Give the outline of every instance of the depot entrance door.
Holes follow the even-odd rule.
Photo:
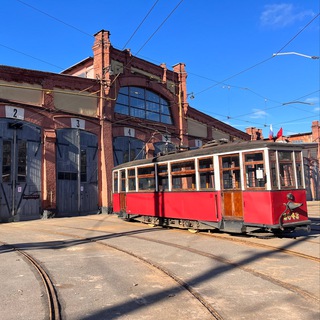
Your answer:
[[[57,130],[57,148],[56,152],[57,162],[57,205],[58,213],[64,215],[74,215],[98,212],[98,176],[97,172],[98,164],[98,149],[97,136],[83,130],[70,128]]]
[[[4,222],[11,221],[27,220],[40,218],[41,208],[41,160],[42,156],[41,147],[41,130],[32,124],[24,121],[19,121],[11,119],[1,119],[0,122],[0,221]]]

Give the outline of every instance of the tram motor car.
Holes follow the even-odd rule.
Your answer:
[[[249,233],[256,229],[276,232],[301,228],[310,231],[310,222],[307,211],[303,156],[303,147],[296,144],[260,141],[222,144],[212,143],[197,149],[163,155],[152,158],[133,161],[116,166],[113,170],[113,212],[123,219],[140,221],[145,223],[162,226],[199,230],[217,229],[221,231],[233,233]]]

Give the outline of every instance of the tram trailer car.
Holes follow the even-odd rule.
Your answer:
[[[159,156],[151,159],[138,160],[122,164],[113,169],[113,211],[121,217],[127,220],[136,220],[150,224],[198,230],[218,229],[226,232],[247,233],[257,229],[262,229],[274,232],[285,230],[292,230],[298,227],[310,231],[310,223],[307,212],[302,146],[277,142],[251,141],[245,142],[223,144],[211,143],[198,149]]]

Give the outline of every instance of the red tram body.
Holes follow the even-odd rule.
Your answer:
[[[303,164],[302,147],[298,145],[272,142],[255,141],[219,145],[215,144],[192,150],[160,156],[150,159],[138,160],[122,164],[113,169],[113,212],[126,219],[133,219],[158,225],[200,230],[217,229],[222,231],[245,233],[258,228],[275,231],[299,227],[310,228],[307,211]]]

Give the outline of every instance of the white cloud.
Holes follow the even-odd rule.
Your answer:
[[[251,116],[250,117],[250,118],[257,119],[265,118],[268,114],[264,111],[259,109],[253,109],[253,112]]]
[[[315,104],[319,103],[319,97],[310,97],[312,98],[308,98],[304,101],[307,103]]]
[[[263,26],[267,26],[271,27],[280,28],[285,27],[294,23],[297,21],[300,21],[310,16],[314,16],[313,10],[303,10],[301,11],[292,4],[288,3],[282,3],[279,4],[266,5],[260,17],[260,21]]]

